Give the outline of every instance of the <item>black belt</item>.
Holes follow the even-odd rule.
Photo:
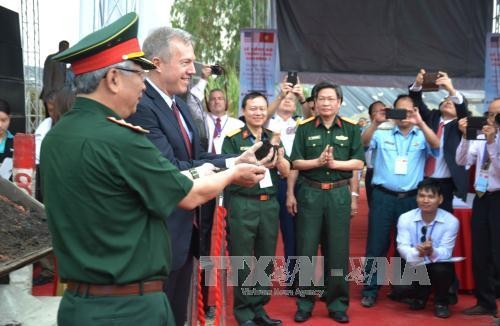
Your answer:
[[[304,177],[304,182],[311,187],[323,190],[331,190],[331,189],[340,187],[345,185],[349,185],[350,179],[343,179],[339,180],[329,183],[324,183],[318,182],[305,178]]]
[[[260,201],[267,201],[273,198],[275,196],[273,195],[268,194],[250,195],[237,193],[233,195],[237,196],[247,198]]]
[[[379,185],[377,185],[373,186],[377,189],[378,189],[385,193],[395,196],[399,198],[404,198],[412,196],[415,196],[417,193],[417,189],[412,190],[404,192],[398,192],[390,190]]]
[[[437,183],[453,183],[453,179],[450,177],[448,178],[430,178],[433,181]],[[428,178],[430,177],[426,177],[425,179],[430,179]]]

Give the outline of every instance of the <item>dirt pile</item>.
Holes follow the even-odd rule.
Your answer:
[[[38,212],[32,211],[13,202],[5,196],[0,195],[0,266],[10,263],[32,253],[51,247],[51,240],[46,220],[44,216]]]

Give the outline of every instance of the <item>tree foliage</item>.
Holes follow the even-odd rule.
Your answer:
[[[206,63],[213,63],[218,62],[228,69],[237,69],[239,65],[240,45],[240,28],[250,28],[252,24],[252,3],[255,1],[256,7],[256,28],[263,28],[265,25],[265,20],[267,8],[267,0],[262,0],[176,0],[173,5],[171,11],[171,16],[172,26],[184,29],[192,34],[196,40],[195,53],[198,61]]]

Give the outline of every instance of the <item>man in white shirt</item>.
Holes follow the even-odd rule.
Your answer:
[[[477,194],[473,201],[471,225],[472,249],[472,266],[475,285],[475,294],[477,301],[476,305],[463,311],[467,315],[496,315],[497,309],[495,286],[495,278],[500,270],[500,221],[499,217],[500,203],[500,136],[498,130],[500,126],[498,115],[500,114],[500,97],[490,103],[487,113],[487,124],[482,127],[482,140],[469,140],[465,138],[467,126],[467,118],[461,119],[458,126],[464,135],[456,151],[456,160],[458,165],[476,165],[475,182],[474,186]]]
[[[443,195],[439,183],[430,177],[420,182],[417,188],[417,202],[418,208],[409,211],[399,217],[397,228],[397,248],[402,258],[410,264],[422,264],[416,268],[426,268],[431,284],[423,285],[418,282],[413,282],[412,288],[410,309],[415,310],[424,309],[428,298],[433,289],[435,293],[434,299],[435,311],[435,317],[446,318],[450,316],[448,305],[448,290],[454,279],[454,266],[451,262],[447,262],[451,257],[460,223],[453,215],[439,207],[443,200]]]

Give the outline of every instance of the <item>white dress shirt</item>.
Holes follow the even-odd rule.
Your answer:
[[[397,248],[401,256],[409,263],[416,264],[424,261],[428,259],[432,262],[437,262],[441,260],[446,260],[451,258],[459,226],[459,221],[450,213],[438,207],[435,219],[431,223],[427,225],[427,230],[426,239],[431,238],[434,251],[430,257],[420,257],[416,247],[420,242],[422,235],[421,231],[422,227],[427,224],[422,219],[420,207],[400,215],[397,226]]]
[[[52,118],[48,117],[43,120],[36,129],[35,132],[36,158],[36,165],[40,164],[39,163],[40,155],[41,144],[45,136],[52,127]]]
[[[208,135],[208,152],[212,152],[212,147],[215,146],[215,154],[221,154],[221,150],[224,139],[227,134],[236,129],[241,128],[245,125],[241,120],[234,118],[230,117],[226,114],[220,117],[221,121],[221,131],[220,136],[214,139],[215,124],[216,122],[217,116],[210,114],[206,114],[206,121],[208,129],[209,134]]]
[[[486,149],[490,155],[491,163],[488,170],[488,180],[487,191],[492,192],[500,190],[500,137],[498,131],[494,140],[496,141],[491,144],[486,144],[486,140],[466,140],[463,137],[456,151],[456,161],[458,165],[465,166],[465,165],[469,166],[476,164],[475,178],[478,179],[485,150]],[[480,135],[479,137],[484,137],[484,135]]]
[[[451,177],[451,173],[448,167],[444,157],[444,129],[446,125],[447,124],[454,120],[454,119],[445,120],[442,118],[440,118],[440,124],[442,121],[443,125],[443,131],[440,138],[440,148],[439,155],[435,158],[436,160],[435,169],[431,177],[436,178],[449,178]]]
[[[274,132],[280,132],[280,139],[285,149],[286,155],[290,158],[296,131],[297,125],[297,121],[291,117],[285,120],[280,116],[277,113],[274,117],[269,120],[266,127]]]

